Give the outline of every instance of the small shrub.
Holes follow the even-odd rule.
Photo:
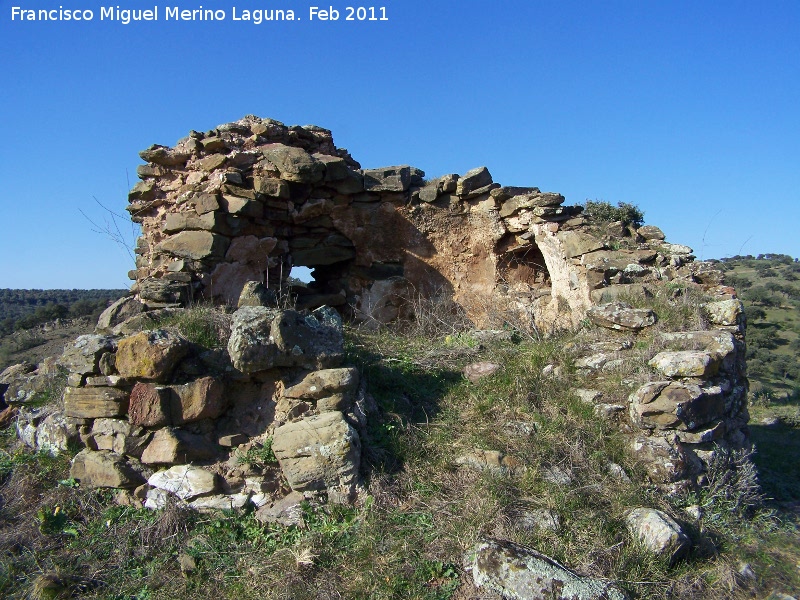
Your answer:
[[[733,517],[746,517],[752,515],[754,511],[762,505],[764,500],[758,480],[757,470],[752,460],[753,450],[732,450],[717,446],[708,468],[708,486],[703,489],[701,503],[706,512],[707,520],[725,522]]]
[[[267,438],[261,446],[253,446],[243,453],[237,453],[237,461],[241,464],[248,464],[256,466],[261,466],[278,463],[272,448],[272,438]]]
[[[168,316],[157,324],[162,327],[171,327],[187,339],[206,348],[221,348],[226,346],[230,335],[231,317],[218,307],[203,305],[197,305]]]
[[[611,203],[604,201],[593,201],[587,200],[584,204],[584,215],[592,220],[600,222],[610,222],[621,221],[626,225],[641,226],[644,221],[644,213],[638,206],[629,203],[619,202],[615,208]]]

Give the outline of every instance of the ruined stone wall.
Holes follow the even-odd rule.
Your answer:
[[[633,452],[646,464],[651,481],[672,492],[703,484],[718,451],[748,448],[744,316],[735,291],[722,285],[722,274],[709,263],[696,262],[689,247],[668,243],[658,227],[594,223],[558,194],[496,184],[485,167],[426,181],[423,172],[407,165],[363,170],[346,150],[335,148],[330,132],[317,127],[288,127],[274,121],[247,117],[204,134],[194,132],[171,148],[154,146],[142,152],[141,181],[130,193],[130,214],[142,227],[132,297],[119,300],[101,316],[97,335],[83,336],[68,347],[58,362],[70,372],[62,413],[21,412],[17,431],[28,446],[56,451],[79,439],[86,447],[73,462],[73,476],[89,485],[135,489],[135,500],[160,507],[170,492],[200,508],[228,508],[254,502],[267,521],[320,492],[337,501],[350,501],[357,490],[361,432],[366,422],[368,399],[354,368],[343,368],[342,314],[355,320],[385,322],[408,315],[406,303],[418,296],[454,299],[481,329],[512,312],[538,329],[576,325],[585,319],[609,331],[573,363],[584,387],[575,392],[629,435]],[[176,308],[203,298],[240,307],[230,316],[232,330],[227,349],[210,350],[158,327]],[[707,301],[697,330],[646,334],[658,322],[655,312],[616,301],[626,297],[644,299],[671,288],[676,293],[700,291]],[[641,357],[642,340],[651,345],[651,370],[631,384],[628,398],[602,398],[602,379]],[[39,375],[17,366],[0,375],[5,399],[24,401]],[[293,289],[300,311],[276,308],[276,293],[284,292],[292,265],[313,267],[314,283]],[[256,470],[240,466],[239,458],[270,439],[278,463]]]
[[[137,247],[137,268],[130,273],[137,297],[151,308],[183,304],[201,298],[235,304],[246,281],[263,281],[273,290],[284,288],[292,265],[313,267],[314,282],[307,289],[297,289],[299,307],[334,306],[348,317],[385,322],[399,316],[404,296],[442,296],[454,298],[478,324],[487,322],[489,307],[498,307],[498,293],[507,305],[529,315],[538,327],[578,324],[592,303],[592,292],[610,285],[681,276],[677,269],[693,259],[690,248],[665,243],[658,228],[594,231],[582,217],[580,206],[563,206],[564,196],[534,188],[506,187],[494,182],[487,167],[426,181],[421,170],[406,165],[362,170],[345,149],[336,149],[330,131],[315,126],[289,127],[272,120],[249,116],[206,133],[192,132],[173,147],[152,146],[140,154],[147,163],[137,170],[142,181],[130,191],[128,211],[143,231]],[[683,277],[694,277],[684,268]]]

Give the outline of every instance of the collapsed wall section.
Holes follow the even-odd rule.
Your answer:
[[[137,169],[141,181],[130,191],[128,211],[142,229],[135,270],[130,273],[138,298],[150,307],[179,306],[200,298],[235,303],[246,281],[264,281],[274,291],[285,287],[292,265],[313,268],[314,282],[298,294],[301,307],[332,305],[349,317],[386,322],[402,313],[399,298],[413,295],[454,297],[478,323],[484,318],[481,300],[500,292],[525,304],[540,304],[540,318],[551,318],[566,306],[577,313],[567,319],[575,323],[588,306],[589,283],[580,264],[563,262],[563,249],[555,234],[584,226],[580,207],[565,207],[563,196],[532,188],[504,187],[494,182],[486,167],[425,181],[423,171],[406,165],[364,170],[346,151],[335,147],[330,131],[315,126],[289,127],[272,120],[249,116],[206,133],[192,132],[173,147],[152,146],[140,154],[147,163]]]

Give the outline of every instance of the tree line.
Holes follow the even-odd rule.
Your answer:
[[[14,331],[29,329],[50,321],[58,319],[99,315],[110,303],[126,294],[128,290],[120,289],[110,290],[106,289],[72,290],[51,289],[45,290],[0,289],[0,335],[6,335]]]

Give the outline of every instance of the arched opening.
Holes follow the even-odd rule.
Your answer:
[[[328,233],[327,235],[312,237],[297,237],[289,240],[290,254],[288,258],[290,269],[287,279],[290,293],[298,308],[314,309],[324,305],[332,306],[341,309],[347,302],[347,271],[355,255],[355,250],[352,242],[340,233]],[[288,281],[295,273],[301,275],[297,280]]]
[[[551,278],[541,251],[534,242],[522,245],[511,245],[502,251],[499,257],[497,268],[498,283],[507,293],[517,296],[528,296],[531,300],[551,294]]]

